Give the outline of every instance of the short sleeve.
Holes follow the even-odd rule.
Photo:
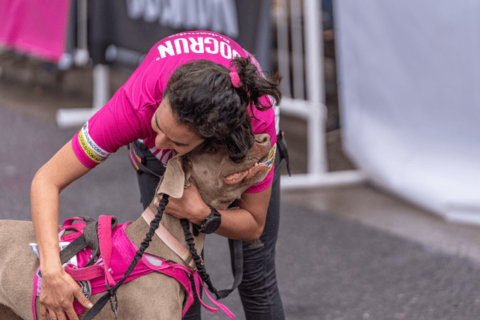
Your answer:
[[[78,159],[88,168],[93,168],[105,160],[109,154],[116,152],[119,148],[139,139],[147,137],[150,131],[148,118],[150,120],[156,109],[156,104],[148,105],[139,110],[135,110],[129,101],[124,89],[120,88],[113,98],[91,118],[87,121],[80,131],[75,135],[72,142],[73,149]]]
[[[166,67],[164,62],[155,59],[156,52],[152,49],[144,61],[130,77],[127,81],[115,94],[105,106],[92,116],[72,140],[73,150],[77,157],[86,167],[91,169],[105,160],[109,154],[116,152],[119,148],[139,139],[145,139],[154,134],[151,125],[151,119],[161,100],[166,83],[164,75]]]

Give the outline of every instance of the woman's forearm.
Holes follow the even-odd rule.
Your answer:
[[[59,256],[58,231],[59,201],[59,196],[60,190],[54,185],[50,183],[41,169],[36,175],[32,183],[31,190],[31,205],[32,219],[40,254],[40,265],[42,272],[55,271],[61,270],[61,265]]]
[[[238,203],[240,209],[218,210],[222,215],[221,225],[216,233],[223,236],[244,241],[252,241],[258,239],[262,234],[265,224],[267,212],[271,194],[271,186],[266,189],[257,193],[244,193]]]
[[[32,181],[31,192],[31,213],[40,255],[40,266],[43,273],[54,272],[62,269],[59,256],[58,236],[59,214],[59,195],[61,191],[74,181],[89,171],[89,169],[82,165],[74,153],[70,141],[51,158],[37,173]]]
[[[266,189],[258,193],[244,193],[239,201],[240,208],[236,209],[223,210],[219,210],[222,216],[221,225],[216,233],[229,238],[245,241],[252,241],[258,239],[261,235],[264,229],[269,202],[271,194],[271,186]]]
[[[256,220],[254,216],[246,210],[239,208],[241,209],[218,210],[221,215],[221,225],[215,233],[222,236],[243,241],[252,241],[259,238],[264,228],[265,220],[263,219]]]

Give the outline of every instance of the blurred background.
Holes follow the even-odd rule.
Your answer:
[[[69,0],[46,2],[38,0],[0,0],[0,219],[30,220],[29,188],[35,172],[69,140],[92,114],[104,105],[141,62],[152,45],[168,35],[187,30],[210,30],[227,35],[256,56],[265,71],[283,74],[280,124],[288,144],[292,177],[282,176],[281,226],[277,247],[278,279],[287,319],[476,319],[480,313],[480,117],[480,51],[478,14],[480,3],[473,0],[459,2],[447,1],[409,0],[398,2],[378,0]],[[79,215],[115,214],[122,222],[136,220],[142,209],[135,174],[124,147],[106,162],[68,187],[61,195],[60,220]],[[218,288],[230,286],[231,282],[227,240],[210,235],[205,249],[207,268]],[[245,319],[237,292],[224,302],[241,319]],[[223,319],[227,316],[204,313],[204,319]]]

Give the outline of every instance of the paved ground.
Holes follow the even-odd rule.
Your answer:
[[[288,319],[323,319],[328,320],[385,319],[477,319],[480,314],[480,277],[479,228],[447,224],[432,215],[368,186],[290,192],[282,194],[281,236],[277,248],[278,279]],[[56,151],[74,135],[77,129],[59,130],[53,121],[55,110],[60,107],[89,106],[89,99],[82,98],[72,99],[44,89],[16,85],[0,80],[0,135],[2,139],[0,151],[0,219],[30,220],[29,187],[34,174]],[[126,157],[126,150],[122,149],[108,159],[108,166],[102,165],[66,189],[61,196],[61,219],[80,214],[85,215],[114,214],[124,221],[136,219],[141,210],[134,172]],[[223,288],[232,284],[226,241],[217,236],[207,237],[206,254],[207,268],[217,287]],[[293,141],[302,141],[300,122],[283,122]],[[295,162],[294,170],[302,171],[303,146],[296,142],[293,147]],[[237,294],[224,301],[240,318],[244,319]],[[337,168],[350,165],[347,160],[336,157]],[[205,314],[205,319],[227,319],[224,315]],[[333,144],[338,136],[330,135]]]

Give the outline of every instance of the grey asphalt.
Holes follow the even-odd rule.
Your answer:
[[[308,209],[282,201],[280,235],[277,247],[277,274],[286,314],[288,319],[319,319],[332,320],[377,319],[381,320],[396,319],[469,320],[478,319],[480,314],[480,265],[476,262],[450,255],[433,248],[404,239],[354,221],[342,218],[334,213]],[[30,220],[29,190],[31,181],[36,171],[65,143],[75,134],[76,130],[58,129],[53,122],[21,112],[22,106],[15,107],[15,101],[5,102],[0,95],[0,219]],[[77,215],[89,215],[95,217],[101,214],[114,214],[123,222],[136,219],[141,212],[135,174],[127,159],[126,149],[121,149],[103,164],[70,186],[61,194],[60,220]],[[217,236],[208,236],[205,250],[207,267],[217,288],[226,288],[234,278],[230,275],[227,241]],[[244,319],[238,293],[231,296],[224,303],[237,315],[237,319]],[[224,314],[215,315],[205,312],[204,319],[228,319]]]

